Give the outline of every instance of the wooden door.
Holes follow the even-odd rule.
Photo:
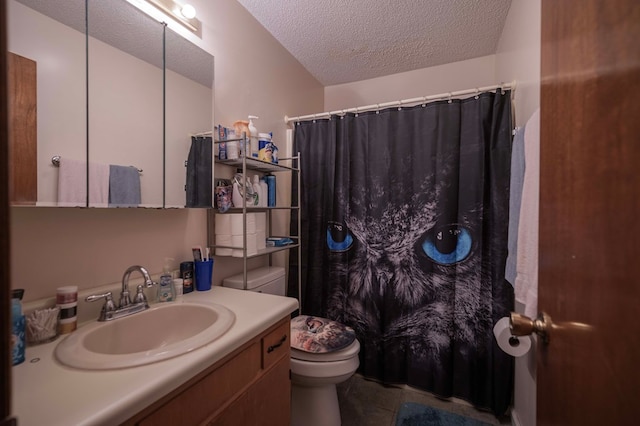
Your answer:
[[[35,205],[37,198],[37,70],[36,62],[8,51],[9,109],[9,195],[11,203],[15,205]]]
[[[537,417],[539,425],[611,425],[638,424],[640,409],[640,267],[640,0],[542,0],[541,140],[539,295],[539,309],[548,312],[554,323],[548,346],[539,345],[537,376]]]

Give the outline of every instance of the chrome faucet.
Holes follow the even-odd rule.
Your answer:
[[[116,308],[111,292],[87,296],[85,300],[91,302],[105,298],[105,303],[102,308],[98,321],[107,321],[127,316],[139,312],[143,311],[149,308],[148,302],[144,292],[145,287],[149,288],[156,284],[151,278],[146,268],[138,265],[132,265],[125,272],[122,279],[122,288],[120,296],[119,306]],[[128,285],[130,275],[133,271],[138,271],[142,274],[145,281],[143,285],[138,285],[136,294],[132,303]]]

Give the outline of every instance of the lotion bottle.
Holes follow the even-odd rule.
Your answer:
[[[251,157],[258,158],[259,147],[258,140],[259,133],[253,122],[253,119],[258,119],[259,117],[253,115],[249,115],[249,124],[248,126],[250,135],[250,145]]]
[[[262,198],[259,205],[262,207],[267,207],[268,205],[268,188],[265,177],[263,177],[260,181],[260,186],[261,190]]]

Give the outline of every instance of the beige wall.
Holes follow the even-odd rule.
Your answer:
[[[496,54],[496,78],[507,81],[516,80],[518,84],[515,93],[516,126],[521,126],[525,124],[535,110],[540,107],[540,65],[541,35],[541,0],[513,0],[498,46]],[[514,402],[512,415],[514,426],[532,426],[536,424],[536,351],[534,346],[528,354],[522,357],[516,358],[514,394]],[[516,311],[523,312],[521,305],[516,307]]]
[[[191,257],[190,248],[195,245],[206,246],[206,210],[85,209],[27,208],[11,208],[11,236],[12,288],[26,288],[25,301],[54,296],[57,286],[76,285],[84,289],[120,281],[124,270],[130,265],[141,264],[154,273],[161,272],[164,256],[186,261]],[[219,123],[230,123],[249,114],[261,116],[256,125],[260,131],[273,131],[276,142],[285,140],[284,116],[319,111],[323,106],[323,87],[234,0],[193,0],[203,24],[203,37],[196,43],[215,56],[215,120]],[[242,262],[236,259],[218,258],[215,265],[214,279],[217,283],[224,277],[241,271]]]
[[[495,55],[490,55],[468,60],[381,77],[372,79],[326,87],[324,111],[330,111],[374,104],[437,94],[496,84],[495,75]],[[311,111],[311,113],[323,111]]]

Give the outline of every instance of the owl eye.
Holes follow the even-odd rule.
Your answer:
[[[451,224],[436,228],[427,233],[423,241],[420,246],[425,255],[433,262],[443,265],[450,265],[461,262],[469,256],[473,247],[473,239],[469,231],[465,228],[456,224]]]
[[[353,238],[351,234],[346,226],[342,224],[334,222],[330,222],[327,228],[327,245],[330,251],[335,252],[342,252],[346,251],[350,249],[353,243]]]

